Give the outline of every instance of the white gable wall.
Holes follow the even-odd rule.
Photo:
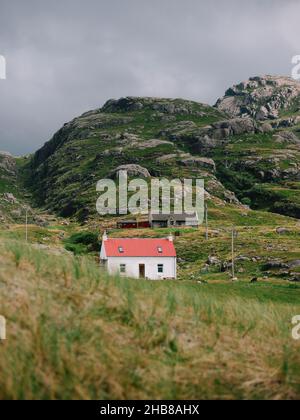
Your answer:
[[[176,278],[176,257],[107,257],[107,269],[110,274],[120,274],[120,265],[125,263],[126,267],[126,271],[125,276],[136,278],[139,278],[139,265],[144,263],[145,267],[145,277],[153,280],[157,280],[167,278]],[[164,264],[164,273],[158,273],[158,264]]]
[[[107,256],[106,257],[106,252],[104,242],[103,240],[100,253],[100,260],[106,260]]]

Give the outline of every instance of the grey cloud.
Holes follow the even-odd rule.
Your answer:
[[[101,106],[107,99],[126,95],[179,97],[212,103],[232,84],[258,74],[291,74],[291,56],[300,53],[300,28],[296,19],[300,14],[300,5],[299,1],[275,0],[254,1],[238,0],[150,0],[65,0],[48,2],[39,0],[0,0],[0,53],[7,58],[7,81],[0,80],[0,150],[7,150],[15,154],[32,152],[42,145],[65,122],[83,112]]]

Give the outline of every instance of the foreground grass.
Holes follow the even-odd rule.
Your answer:
[[[264,399],[296,399],[300,397],[300,343],[291,339],[291,318],[300,313],[300,287],[286,284],[205,284],[178,282],[148,282],[106,277],[91,259],[68,256],[59,257],[42,252],[18,242],[3,239],[0,245],[0,314],[7,318],[7,340],[0,342],[0,399],[138,399],[142,398],[165,399],[237,398]]]

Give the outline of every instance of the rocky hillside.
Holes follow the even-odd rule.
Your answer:
[[[17,170],[16,159],[9,153],[0,151],[0,223],[3,223],[14,220],[13,219],[19,203],[17,197],[19,192],[17,180]]]
[[[24,223],[27,210],[28,222],[43,225],[44,221],[40,214],[39,209],[34,209],[31,207],[32,197],[30,193],[23,188],[22,182],[24,163],[27,161],[26,158],[14,158],[10,153],[0,151],[0,224],[19,223]]]
[[[194,102],[177,99],[143,98],[130,97],[108,101],[102,108],[88,112],[66,124],[36,153],[25,167],[26,182],[33,194],[37,203],[63,216],[77,215],[81,220],[95,213],[96,192],[95,187],[97,180],[106,177],[113,177],[120,167],[126,167],[131,175],[140,175],[146,178],[153,176],[180,177],[203,177],[206,182],[206,189],[212,201],[217,200],[238,205],[242,202],[256,209],[268,210],[295,217],[300,217],[300,84],[288,78],[266,76],[253,78],[229,89],[214,107]]]
[[[289,78],[266,76],[252,78],[227,90],[225,96],[217,101],[216,108],[232,117],[250,119],[258,128],[251,135],[237,136],[225,147],[226,161],[218,165],[218,176],[226,186],[233,189],[241,199],[242,195],[254,208],[264,209],[299,218],[300,214],[300,196],[299,192],[300,184],[300,83]]]
[[[210,140],[206,134],[206,130],[219,131],[217,123],[226,117],[215,108],[189,101],[147,98],[124,98],[115,101],[109,100],[102,109],[88,112],[68,123],[40,150],[33,157],[29,167],[28,183],[40,205],[46,204],[48,208],[65,216],[76,215],[81,218],[95,212],[96,194],[95,188],[97,180],[107,177],[113,177],[122,168],[127,169],[129,176],[141,176],[149,180],[151,176],[182,177],[204,177],[207,181],[207,193],[226,201],[239,203],[236,197],[219,182],[216,176],[216,167],[213,160],[203,155],[194,154],[194,149],[203,147],[207,151],[211,149],[215,140]],[[190,144],[188,136],[192,135],[198,139],[197,145]]]

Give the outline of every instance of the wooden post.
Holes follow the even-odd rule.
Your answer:
[[[205,228],[206,230],[205,235],[207,241],[208,239],[208,207],[206,203],[205,205]]]

